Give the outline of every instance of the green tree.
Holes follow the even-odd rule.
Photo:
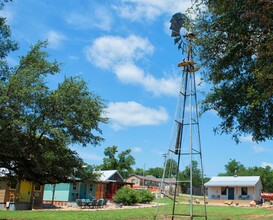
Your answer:
[[[263,167],[259,167],[255,166],[247,169],[247,175],[252,176],[260,176],[262,182],[263,190],[264,192],[268,192],[272,193],[273,191],[273,171],[271,167],[269,166]]]
[[[119,165],[118,163],[118,159],[116,157],[116,153],[118,152],[117,148],[119,148],[116,146],[111,146],[113,147],[109,147],[105,148],[104,153],[105,157],[106,156],[103,160],[103,162],[102,169],[107,170],[117,170]]]
[[[197,161],[192,161],[192,185],[196,187],[201,187],[202,185],[202,175],[201,171],[198,167],[198,165]],[[191,171],[190,165],[188,166],[186,166],[184,170],[179,173],[179,180],[182,181],[189,181],[190,179],[190,169]],[[182,190],[182,192],[186,193],[188,188],[190,187],[190,183],[182,182],[180,183]]]
[[[121,174],[123,178],[127,178],[130,174],[134,173],[134,171],[132,167],[135,163],[135,158],[129,153],[131,153],[131,149],[127,149],[118,154],[116,158],[116,153],[118,152],[117,148],[119,147],[115,146],[111,146],[113,147],[109,147],[105,148],[104,153],[106,157],[103,160],[103,164],[98,167],[99,168],[105,170],[118,170],[120,174]]]
[[[137,168],[134,170],[134,174],[142,176],[144,175],[148,175],[147,170],[145,170],[142,168]]]
[[[166,161],[165,170],[165,178],[170,178],[175,176],[177,172],[177,168],[178,166],[177,162],[173,159],[169,159]]]
[[[245,168],[246,167],[239,162],[234,159],[233,160],[229,159],[231,160],[225,166],[226,173],[220,173],[219,176],[232,176],[236,173],[239,176],[260,176],[264,192],[273,192],[273,171],[271,167],[269,166],[263,167],[259,167],[257,166]]]
[[[238,142],[241,135],[246,134],[252,135],[254,141],[262,141],[273,138],[273,116],[272,112],[273,108],[273,38],[272,30],[273,22],[273,1],[247,0],[195,0],[197,10],[192,11],[192,13],[197,12],[192,26],[197,37],[196,42],[199,48],[198,53],[202,62],[202,66],[205,67],[204,79],[207,83],[212,85],[210,90],[204,99],[202,109],[204,111],[214,110],[222,119],[222,121],[214,131],[221,133],[229,133],[233,134],[233,138]]]
[[[162,178],[163,174],[163,168],[157,167],[153,168],[149,168],[146,173],[146,175],[151,175],[157,178]]]
[[[23,179],[43,184],[69,181],[72,176],[82,177],[86,179],[95,177],[92,173],[86,173],[86,169],[82,160],[76,152],[71,150],[68,146],[70,144],[81,144],[85,146],[88,144],[98,145],[103,139],[99,127],[99,123],[106,123],[107,119],[103,117],[104,104],[101,98],[88,91],[87,84],[81,79],[76,77],[66,78],[64,82],[60,83],[57,89],[53,90],[48,87],[46,81],[46,77],[60,72],[60,65],[57,61],[50,62],[48,58],[48,53],[42,50],[46,47],[46,42],[39,42],[33,46],[27,54],[21,57],[18,65],[12,68],[8,66],[6,58],[9,53],[17,49],[17,44],[11,40],[9,27],[5,23],[5,19],[0,17],[0,135],[0,166],[8,169],[10,173],[9,176],[16,176],[19,181]]]
[[[225,171],[227,172],[223,173],[222,173],[218,175],[225,176],[235,176],[233,175],[245,176],[247,172],[246,173],[246,169],[245,166],[240,163],[241,162],[234,160],[236,159],[231,160],[230,158],[230,161],[225,166]]]

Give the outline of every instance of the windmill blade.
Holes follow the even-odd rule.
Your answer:
[[[186,15],[182,14],[181,15],[181,16],[177,21],[182,28],[188,19],[188,17]]]
[[[184,45],[182,41],[182,38],[180,32],[181,28],[184,27],[185,22],[189,19],[187,17],[186,15],[179,12],[173,15],[170,21],[171,24],[170,29],[172,30],[171,37],[174,37],[174,44],[178,44],[178,49],[183,49],[181,48],[185,46]]]
[[[178,46],[178,50],[181,49],[182,49],[182,43],[184,42],[180,42]]]
[[[179,24],[171,23],[170,29],[178,33],[180,32],[180,27],[177,25]]]
[[[170,23],[175,25],[176,26],[180,28],[180,27],[179,23],[178,23],[176,18],[172,17],[172,20],[171,18]]]
[[[175,14],[174,13],[173,17],[176,21],[177,20],[183,17],[183,14],[180,12],[179,12]]]
[[[171,37],[179,37],[180,35],[180,33],[178,32],[172,31],[172,33]]]
[[[181,40],[181,36],[178,37],[174,39],[174,44],[176,44]]]
[[[172,37],[176,37],[180,35],[180,31],[182,27],[184,27],[185,22],[188,20],[188,19],[185,14],[183,14],[179,12],[180,13],[177,13],[173,15],[171,20],[170,21],[171,25],[170,28],[172,31]]]

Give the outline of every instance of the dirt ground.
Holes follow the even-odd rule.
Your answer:
[[[61,210],[65,211],[74,210],[91,211],[106,210],[123,209],[132,209],[141,208],[154,207],[158,206],[159,205],[165,205],[163,204],[159,204],[157,205],[157,203],[141,204],[136,204],[131,206],[127,206],[123,205],[121,206],[117,204],[110,202],[108,202],[106,206],[102,207],[95,207],[97,208],[91,207],[81,207],[83,208],[76,206],[55,206],[50,208],[38,209],[41,210]]]

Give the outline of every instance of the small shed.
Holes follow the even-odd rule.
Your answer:
[[[18,182],[17,183],[16,178],[11,179],[7,178],[8,170],[5,168],[0,168],[0,209],[19,210],[26,210],[34,208],[41,208],[42,206],[42,202],[44,186],[39,184],[35,184],[31,182],[24,180]]]
[[[96,184],[96,198],[106,198],[112,200],[113,195],[115,195],[117,190],[121,188],[122,186],[127,185],[123,178],[117,170],[107,170],[103,171],[99,171],[100,175],[100,178]]]
[[[212,177],[206,184],[205,182],[205,187],[207,187],[208,195],[208,199],[213,200],[252,200],[259,201],[261,200],[262,184],[259,176],[215,176],[217,177]]]

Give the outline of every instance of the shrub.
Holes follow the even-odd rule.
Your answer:
[[[118,190],[117,191],[116,195],[114,195],[113,200],[113,201],[117,203],[121,203],[125,205],[130,205],[134,204],[138,202],[137,193],[135,190],[127,186],[125,186]]]
[[[138,202],[141,203],[148,203],[155,199],[155,195],[148,190],[142,189],[143,190],[138,190],[137,193]]]

